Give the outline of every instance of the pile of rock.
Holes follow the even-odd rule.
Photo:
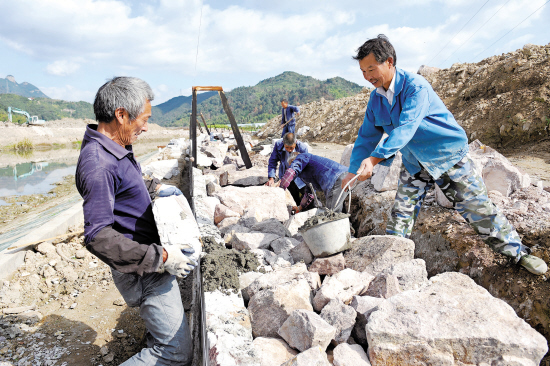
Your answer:
[[[201,175],[198,170],[195,175],[197,218],[201,235],[214,235],[219,245],[255,253],[261,264],[260,271],[241,274],[238,294],[225,294],[219,291],[205,293],[210,362],[215,364],[234,365],[385,365],[392,362],[402,365],[411,365],[420,360],[434,364],[455,364],[498,363],[537,364],[547,351],[546,340],[526,323],[504,302],[495,298],[466,275],[459,273],[446,273],[429,279],[424,259],[415,259],[415,243],[411,240],[389,236],[367,236],[353,241],[351,250],[324,258],[314,258],[298,230],[308,218],[315,214],[315,210],[289,216],[289,208],[294,202],[282,189],[260,186],[238,187],[229,185],[222,188],[217,182],[217,176]],[[391,193],[390,186],[392,166],[385,171],[379,170],[380,188]],[[495,347],[483,347],[490,341]]]

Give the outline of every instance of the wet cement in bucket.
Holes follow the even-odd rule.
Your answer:
[[[305,222],[298,230],[302,232],[311,228],[317,225],[350,217],[350,215],[348,214],[335,212],[331,210],[326,210],[326,211],[311,217],[305,221]]]
[[[219,290],[225,293],[233,292],[236,293],[239,289],[239,274],[242,273],[257,270],[260,264],[254,254],[249,251],[239,251],[235,249],[228,249],[216,242],[213,237],[203,237],[203,252],[208,253],[201,258],[201,268],[204,290],[209,292]]]

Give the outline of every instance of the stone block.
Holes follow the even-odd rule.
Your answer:
[[[311,300],[311,290],[310,286],[306,280],[302,279],[277,286],[278,287],[263,290],[258,292],[251,296],[248,308],[250,315],[254,337],[278,337],[278,330],[294,310],[302,309],[312,311]]]
[[[363,348],[359,345],[355,344],[353,345],[344,343],[337,346],[333,351],[333,366],[371,366],[371,364],[366,353]]]
[[[360,295],[364,293],[368,287],[374,276],[366,272],[358,272],[348,268],[330,277],[329,276],[325,277],[322,285],[317,292],[314,298],[313,303],[315,310],[320,312],[323,308],[331,299],[336,299],[348,305],[354,295]]]
[[[267,273],[258,278],[247,287],[243,289],[243,293],[246,292],[250,298],[258,292],[262,290],[274,288],[283,284],[291,282],[294,280],[299,280],[304,279],[310,286],[311,290],[317,290],[320,286],[320,276],[316,273],[308,272],[306,265],[302,263],[294,264],[291,268],[284,270],[279,270],[269,273]]]
[[[328,323],[333,326],[336,330],[332,343],[336,345],[347,342],[350,337],[356,322],[357,313],[352,307],[344,304],[338,300],[331,300],[322,310],[320,316]]]
[[[207,156],[207,155],[199,151],[197,153],[197,166],[199,166],[207,168],[211,166],[212,164],[212,159],[208,157]]]
[[[214,196],[219,198],[222,204],[226,205],[230,209],[242,215],[244,214],[247,209],[255,209],[262,221],[267,219],[274,218],[281,222],[285,222],[289,217],[289,213],[285,203],[285,194],[283,189],[264,186],[252,187],[240,187],[228,186],[214,193]]]
[[[519,189],[529,187],[531,180],[528,174],[524,174],[517,168],[505,157],[490,147],[485,145],[478,140],[476,140],[469,144],[469,153],[478,171],[482,176],[488,191],[495,190],[499,191],[503,195],[507,197]]]
[[[353,242],[352,249],[344,254],[347,267],[361,272],[365,271],[370,273],[376,275],[389,268],[394,264],[412,260],[414,256],[415,245],[413,241],[405,238],[387,235],[373,235],[357,239]]]
[[[279,238],[275,240],[271,243],[271,247],[273,251],[277,254],[280,254],[284,252],[288,253],[291,249],[298,245],[300,243],[296,240],[291,238],[281,237],[279,237]]]
[[[158,179],[169,179],[180,174],[179,168],[179,164],[178,159],[171,159],[167,160],[154,161],[142,167],[142,173]]]
[[[302,310],[294,310],[279,329],[278,334],[292,347],[300,351],[304,351],[315,346],[320,346],[324,351],[335,336],[336,329],[324,320],[319,315],[312,311]]]
[[[295,356],[298,352],[290,347],[288,345],[284,340],[276,338],[259,337],[253,340],[253,345],[260,361],[259,366],[279,366]]]
[[[191,257],[197,262],[202,250],[202,246],[199,240],[201,236],[200,230],[189,205],[186,198],[182,195],[179,196],[157,197],[153,203],[153,212],[161,244],[164,245],[189,245],[196,251]]]
[[[401,292],[401,291],[397,277],[391,274],[385,273],[379,273],[371,282],[365,294],[367,296],[382,298],[386,299],[397,294]]]
[[[400,290],[403,291],[417,289],[428,281],[428,276],[424,259],[415,259],[405,262],[400,262],[395,264],[388,270],[386,272],[395,276],[396,276],[398,281]]]
[[[351,155],[354,145],[355,144],[348,144],[344,149],[340,160],[340,164],[349,167],[350,165],[350,161]]]
[[[214,182],[208,182],[206,185],[206,191],[208,196],[213,196],[215,192],[221,189],[221,186],[218,184]]]
[[[233,249],[241,250],[266,249],[270,247],[271,243],[275,240],[279,238],[279,236],[272,234],[266,234],[258,232],[250,232],[248,233],[235,233],[232,237],[229,243]]]
[[[232,210],[226,206],[220,203],[215,207],[214,216],[214,224],[218,224],[222,221],[227,218],[232,217],[240,218],[240,214]]]
[[[352,332],[352,336],[356,342],[366,347],[368,346],[367,339],[366,330],[365,328],[369,318],[372,313],[377,310],[379,305],[383,303],[386,300],[382,298],[378,298],[367,296],[354,296],[351,301],[350,306],[355,310],[357,315],[356,319],[356,323]]]
[[[313,256],[309,248],[305,242],[301,241],[300,243],[290,250],[290,254],[293,259],[294,263],[298,263],[298,262],[302,261],[306,264],[310,264],[313,260]]]
[[[267,219],[252,225],[251,230],[255,231],[275,234],[282,237],[287,236],[291,236],[288,231],[281,222],[276,219]]]
[[[252,168],[243,170],[238,170],[229,172],[228,180],[228,184],[231,185],[244,187],[253,186],[259,186],[265,184],[268,180],[267,168],[253,167]]]
[[[453,204],[449,201],[445,195],[437,184],[434,184],[436,202],[441,206],[447,208],[453,208]]]
[[[204,293],[207,336],[207,343],[210,365],[245,366],[259,366],[259,360],[257,353],[253,345],[253,340],[248,311],[245,307],[242,299],[236,294],[224,294],[218,291]]]
[[[237,224],[239,221],[240,217],[228,217],[220,222],[217,226],[220,230],[226,227]]]
[[[548,350],[546,339],[516,315],[513,309],[503,301],[495,298],[466,275],[454,272],[449,272],[432,277],[427,285],[417,290],[405,291],[386,300],[371,314],[366,328],[369,347],[369,358],[372,364],[386,364],[387,360],[400,365],[417,365],[420,359],[424,364],[451,365],[463,364],[510,365],[538,365]]]
[[[375,190],[379,192],[389,191],[397,189],[399,177],[400,172],[402,163],[402,158],[401,153],[398,152],[395,156],[390,166],[377,165],[375,170],[373,171],[373,175],[371,179],[371,183],[373,184]]]
[[[320,346],[315,346],[305,351],[300,353],[285,363],[280,366],[331,366],[327,359],[327,355],[324,351]]]
[[[342,253],[337,254],[329,257],[321,258],[316,258],[311,264],[309,268],[309,272],[316,272],[322,275],[332,275],[337,273],[345,269],[345,261],[344,257]]]

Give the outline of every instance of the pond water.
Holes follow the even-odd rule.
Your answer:
[[[0,197],[19,195],[43,194],[48,192],[54,187],[56,183],[62,180],[66,175],[75,175],[76,164],[70,165],[65,163],[51,162],[29,162],[27,163],[22,163],[11,166],[0,168]]]

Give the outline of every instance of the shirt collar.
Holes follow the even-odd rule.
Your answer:
[[[396,74],[397,70],[398,69],[394,68],[394,74],[391,82],[389,87],[387,91],[383,88],[383,86],[377,88],[377,93],[381,95],[385,96],[389,93],[395,94],[395,88]]]
[[[120,160],[130,153],[133,153],[132,146],[130,145],[123,147],[118,144],[105,135],[97,131],[98,125],[94,124],[88,124],[86,129],[85,136],[98,142],[109,152],[113,155]]]

